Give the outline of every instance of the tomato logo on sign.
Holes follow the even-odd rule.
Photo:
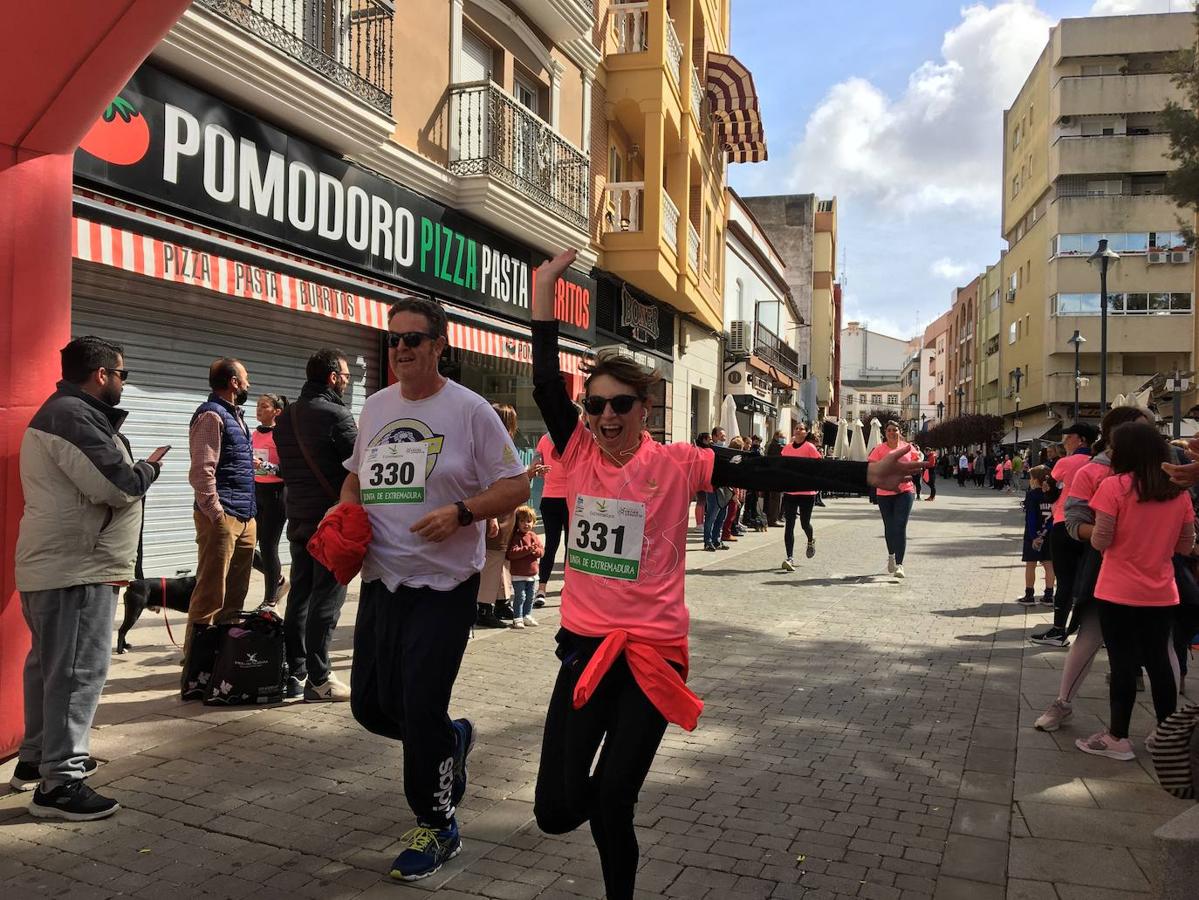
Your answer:
[[[80,148],[93,156],[115,165],[132,165],[140,161],[149,149],[150,131],[145,119],[128,100],[118,97],[108,105],[81,142]]]

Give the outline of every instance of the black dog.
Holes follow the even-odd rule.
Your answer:
[[[122,654],[131,648],[126,639],[127,632],[138,620],[143,611],[148,608],[156,613],[165,605],[168,609],[183,613],[188,612],[191,596],[196,584],[196,576],[187,576],[174,578],[156,578],[136,580],[130,583],[125,592],[124,598],[125,614],[124,620],[118,631],[117,653]]]

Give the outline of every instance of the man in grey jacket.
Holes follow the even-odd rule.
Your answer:
[[[118,589],[133,578],[142,522],[142,499],[159,474],[163,447],[145,461],[134,462],[128,442],[119,430],[127,414],[117,409],[128,374],[121,347],[89,335],[71,341],[62,351],[62,382],[33,417],[20,446],[20,471],[25,504],[16,548],[15,577],[32,643],[24,671],[25,735],[12,785],[23,790],[38,784],[29,810],[34,816],[79,821],[105,818],[118,810],[118,803],[91,790],[82,780],[96,767],[88,752],[89,732],[108,670]]]

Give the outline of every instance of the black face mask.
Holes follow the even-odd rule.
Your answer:
[[[248,401],[248,391],[242,390],[237,393],[234,399],[234,406],[242,406]]]

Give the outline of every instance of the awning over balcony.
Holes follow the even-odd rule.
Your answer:
[[[760,162],[767,160],[767,150],[758,99],[751,72],[731,54],[709,53],[707,57],[707,91],[716,128],[716,135],[732,162]]]

